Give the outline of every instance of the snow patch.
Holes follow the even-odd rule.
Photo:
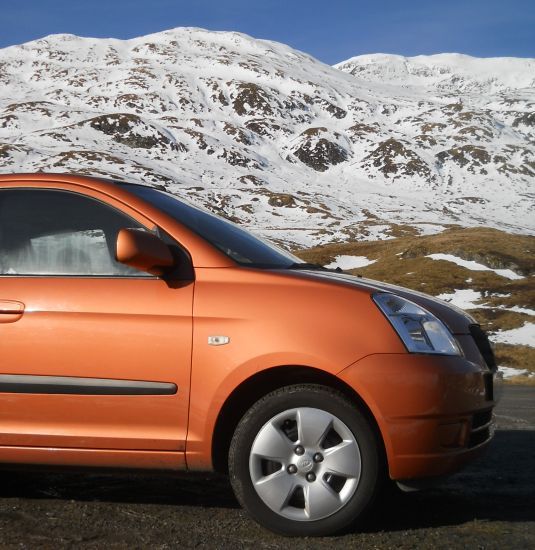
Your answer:
[[[535,324],[528,322],[521,327],[505,331],[499,331],[491,335],[491,340],[496,343],[500,343],[512,345],[524,345],[532,347],[535,347]]]
[[[444,293],[437,296],[439,299],[465,310],[480,308],[481,305],[474,303],[481,300],[482,298],[481,292],[478,292],[471,289],[463,289],[461,290],[457,289],[452,293]]]
[[[500,309],[506,309],[509,311],[526,314],[531,316],[535,316],[535,310],[518,306],[507,307],[500,307]]]
[[[494,269],[474,261],[465,260],[454,255],[437,253],[428,255],[426,257],[436,260],[443,260],[451,262],[455,264],[473,271],[492,271],[498,275],[505,277],[511,280],[518,280],[526,278],[509,269]]]
[[[340,255],[335,257],[334,261],[324,267],[332,269],[339,268],[343,270],[348,270],[360,268],[365,267],[372,264],[378,260],[370,260],[364,256]]]
[[[509,379],[518,376],[526,376],[528,377],[535,376],[535,373],[531,373],[526,369],[518,369],[504,366],[500,366],[498,369],[500,373],[502,373],[504,379]]]

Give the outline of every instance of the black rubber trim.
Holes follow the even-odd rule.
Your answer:
[[[493,350],[490,343],[486,332],[481,329],[480,325],[474,324],[469,326],[470,332],[479,350],[487,365],[491,371],[497,371],[497,366]]]
[[[129,380],[74,377],[22,375],[0,374],[0,393],[50,394],[99,395],[172,395],[177,393],[178,389],[175,383]]]

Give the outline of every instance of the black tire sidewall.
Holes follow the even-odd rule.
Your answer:
[[[377,440],[368,420],[353,403],[342,394],[327,387],[315,385],[298,385],[284,387],[269,394],[256,403],[244,416],[238,425],[231,443],[229,455],[229,469],[230,479],[236,496],[242,505],[260,524],[277,533],[293,536],[316,536],[334,534],[348,527],[370,506],[379,487],[380,466]],[[299,407],[310,407],[326,411],[341,420],[353,433],[361,454],[361,476],[356,490],[348,502],[339,510],[330,516],[316,521],[294,521],[279,515],[269,508],[261,499],[254,488],[250,475],[249,466],[250,451],[255,438],[263,426],[276,415],[282,412]]]

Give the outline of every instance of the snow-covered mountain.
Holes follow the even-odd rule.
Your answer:
[[[361,56],[332,67],[287,46],[238,34],[180,28],[127,41],[58,35],[0,50],[0,171],[73,171],[162,185],[177,194],[241,222],[270,238],[302,247],[332,241],[438,231],[449,224],[494,226],[511,232],[532,233],[535,229],[533,210],[535,171],[535,60],[509,59],[480,59],[452,54],[411,58],[383,55]]]

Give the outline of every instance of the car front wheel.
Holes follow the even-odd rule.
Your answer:
[[[377,440],[366,418],[351,401],[339,392],[324,386],[306,384],[283,387],[265,396],[251,407],[238,424],[231,443],[229,455],[229,472],[232,485],[239,502],[260,524],[275,532],[287,535],[316,536],[332,534],[349,526],[368,508],[377,492],[380,480],[379,455]]]

